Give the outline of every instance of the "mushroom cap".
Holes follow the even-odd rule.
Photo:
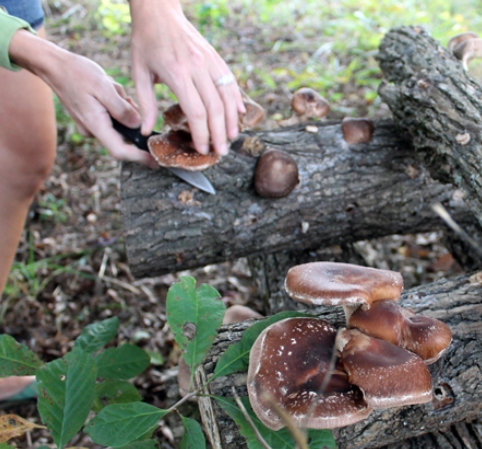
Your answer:
[[[254,310],[246,306],[236,304],[227,308],[224,315],[223,324],[231,324],[250,319],[260,319],[264,317]]]
[[[149,151],[160,165],[164,167],[171,167],[182,168],[186,170],[195,171],[203,170],[217,163],[221,158],[211,147],[208,154],[204,155],[197,152],[194,147],[190,134],[183,131],[169,131],[168,133],[155,135],[151,136],[148,140]]]
[[[362,390],[368,406],[374,408],[385,408],[429,402],[432,398],[432,380],[426,365],[420,357],[413,353],[382,340],[368,336],[355,329],[342,331],[340,339],[343,341],[340,356],[344,369],[348,374],[349,382]]]
[[[478,34],[474,32],[468,31],[469,32],[464,32],[456,35],[451,38],[448,42],[447,47],[449,51],[453,52],[453,51],[457,45],[464,41],[469,40],[467,39],[479,38]]]
[[[302,87],[293,94],[291,105],[292,109],[298,114],[307,117],[316,117],[321,118],[326,116],[330,111],[330,107],[328,101],[312,88]]]
[[[240,129],[242,130],[255,127],[265,116],[265,112],[262,106],[253,100],[241,89],[240,90],[246,111],[246,114],[239,114],[238,119],[238,124]]]
[[[295,188],[299,181],[298,167],[293,157],[287,153],[280,150],[272,149],[264,152],[259,158],[255,169],[254,184],[256,191],[260,196],[270,198],[278,198],[286,196]]]
[[[470,60],[474,58],[478,58],[482,57],[482,38],[471,38],[473,39],[468,39],[461,42],[453,49],[453,53],[456,58],[462,61],[464,68],[467,69],[468,64]]]
[[[400,273],[392,271],[359,266],[351,264],[331,262],[313,262],[294,266],[288,272],[285,281],[285,288],[288,295],[295,300],[308,304],[317,305],[363,305],[368,309],[373,302],[381,300],[399,300],[403,286],[403,279]]]
[[[349,144],[354,144],[367,142],[371,141],[373,135],[374,129],[374,124],[372,120],[365,118],[357,118],[345,117],[342,121],[342,130],[345,141]]]
[[[178,103],[172,105],[163,112],[163,117],[165,124],[169,126],[172,130],[177,131],[184,131],[190,134],[190,131],[187,118]]]
[[[415,353],[427,364],[433,363],[440,358],[450,345],[452,338],[451,330],[446,324],[433,318],[417,315],[413,311],[404,308],[392,301],[378,301],[372,305],[368,311],[360,307],[352,313],[348,321],[348,325],[357,329],[367,335],[378,338]]]
[[[284,423],[271,406],[273,402],[277,403],[293,421],[295,425],[301,428],[332,428],[346,426],[366,418],[370,412],[365,403],[359,390],[348,383],[346,374],[337,362],[334,370],[330,370],[330,364],[337,332],[328,322],[315,318],[289,318],[273,324],[261,333],[251,349],[247,383],[248,393],[251,405],[258,418],[270,429],[277,430],[283,427]],[[329,371],[331,377],[324,382]]]

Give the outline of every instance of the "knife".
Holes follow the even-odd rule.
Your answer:
[[[189,184],[206,192],[215,195],[216,192],[211,183],[205,175],[198,171],[189,171],[184,169],[172,167],[164,167],[178,177]],[[141,133],[140,128],[130,128],[122,124],[112,117],[111,118],[114,129],[131,142],[138,148],[145,151],[149,151],[148,145],[148,141],[151,136],[161,134],[154,131],[149,135],[145,136]]]

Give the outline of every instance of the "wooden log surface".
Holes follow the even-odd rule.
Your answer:
[[[424,164],[430,171],[434,178],[450,182],[459,187],[466,193],[468,203],[482,225],[482,147],[481,143],[482,121],[482,87],[465,72],[461,62],[456,59],[424,30],[419,27],[401,27],[391,30],[382,40],[377,58],[386,80],[380,85],[379,92],[381,97],[389,106],[396,122],[412,136],[414,145],[424,158]]]
[[[217,191],[215,196],[197,191],[164,170],[154,171],[132,163],[124,165],[121,174],[121,206],[127,253],[131,270],[135,277],[151,276],[207,265],[250,255],[271,253],[286,249],[317,248],[395,234],[406,234],[436,230],[446,226],[430,208],[432,201],[442,202],[456,220],[463,225],[476,222],[455,188],[433,180],[415,158],[411,143],[388,119],[375,122],[374,138],[367,144],[348,145],[343,139],[340,122],[317,122],[318,133],[307,132],[304,126],[260,132],[232,144],[236,148],[243,144],[245,148],[256,142],[287,151],[297,160],[301,182],[289,196],[279,199],[260,198],[254,191],[253,180],[256,158],[234,150],[217,165],[205,171]],[[192,192],[192,200],[186,200],[186,193]]]
[[[482,409],[482,271],[469,276],[463,276],[449,280],[443,280],[407,291],[403,295],[401,304],[420,314],[440,319],[449,325],[453,334],[453,341],[447,353],[438,361],[429,367],[433,379],[434,391],[433,401],[427,404],[375,411],[365,420],[357,424],[333,431],[340,449],[375,448],[387,446],[387,448],[410,448],[419,442],[425,448],[480,448],[482,437],[480,417]],[[213,372],[218,357],[233,343],[239,341],[248,324],[244,322],[223,327],[204,365],[204,370],[208,375]],[[236,426],[215,403],[216,420],[224,449],[243,447],[244,441]],[[211,394],[230,397],[233,385],[240,396],[246,395],[246,373],[239,373],[216,379],[210,385]],[[319,316],[341,327],[344,322],[343,312],[336,308],[327,308]],[[464,446],[464,437],[468,443]]]

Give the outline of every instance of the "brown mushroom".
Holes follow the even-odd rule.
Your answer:
[[[400,273],[392,271],[359,266],[350,264],[331,262],[314,262],[295,266],[288,271],[285,281],[285,290],[290,297],[303,303],[315,305],[343,305],[348,319],[351,312],[360,305],[368,310],[375,301],[384,300],[399,300],[403,286],[403,279]]]
[[[461,61],[464,68],[466,71],[468,68],[468,64],[473,58],[482,58],[482,38],[474,38],[463,41],[456,46],[453,51],[454,56]]]
[[[470,39],[477,38],[479,38],[479,35],[477,33],[468,31],[469,32],[464,32],[456,35],[451,38],[448,42],[447,47],[450,52],[454,52],[453,51],[460,43]]]
[[[419,356],[385,341],[368,336],[355,329],[343,330],[336,344],[341,353],[340,357],[344,368],[348,374],[349,382],[362,390],[368,406],[374,408],[385,408],[406,405],[418,404],[429,402],[432,398],[432,384],[431,377],[426,365]]]
[[[164,123],[168,126],[174,131],[182,131],[190,133],[190,131],[187,118],[178,103],[172,105],[163,112]]]
[[[371,141],[373,135],[374,129],[374,125],[372,120],[365,118],[357,118],[345,117],[342,121],[342,130],[345,141],[349,144],[365,143]]]
[[[286,196],[295,188],[299,181],[298,167],[294,158],[287,153],[280,150],[271,149],[264,152],[259,158],[255,169],[254,184],[256,191],[260,196],[268,198],[278,198]]]
[[[240,130],[243,130],[253,128],[261,122],[265,116],[265,112],[263,108],[257,103],[253,100],[241,89],[240,90],[246,111],[246,114],[239,114],[238,119],[238,123]]]
[[[205,155],[198,153],[195,149],[190,134],[183,131],[169,131],[168,133],[155,135],[148,139],[148,146],[150,152],[159,164],[164,167],[173,167],[182,168],[186,170],[196,171],[203,170],[219,162],[221,156],[215,153],[211,146],[209,153]]]
[[[303,87],[294,92],[291,102],[291,106],[295,114],[291,117],[285,120],[279,122],[280,126],[289,126],[305,122],[311,118],[316,118],[321,119],[328,115],[330,108],[328,101],[312,88]]]
[[[392,301],[376,301],[368,311],[360,307],[352,313],[348,321],[348,325],[357,329],[367,335],[381,339],[419,355],[426,364],[434,363],[448,348],[453,338],[450,329],[444,322],[428,317],[420,316]]]
[[[366,418],[370,412],[363,399],[359,389],[349,384],[346,375],[338,361],[332,370],[331,360],[337,332],[328,322],[314,318],[289,318],[271,325],[261,333],[251,349],[247,383],[248,393],[251,405],[258,418],[270,429],[277,430],[283,427],[284,423],[272,406],[273,402],[279,405],[298,427],[319,428],[332,428],[346,426]]]

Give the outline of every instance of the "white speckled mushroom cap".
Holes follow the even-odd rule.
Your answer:
[[[347,376],[338,362],[333,370],[329,369],[337,331],[326,321],[314,318],[289,318],[273,324],[261,333],[251,349],[247,383],[248,392],[251,405],[258,418],[270,429],[277,430],[283,427],[284,423],[270,405],[274,400],[293,421],[295,425],[301,428],[332,428],[346,426],[366,418],[371,411],[366,405],[358,388],[347,383]],[[329,371],[331,376],[324,382]]]
[[[219,162],[221,158],[211,147],[209,153],[205,155],[200,153],[195,150],[190,134],[183,131],[169,131],[168,133],[155,135],[151,136],[148,140],[148,147],[150,152],[159,164],[164,167],[173,167],[193,171],[198,171],[203,170]]]
[[[377,269],[350,264],[331,262],[314,262],[295,266],[288,271],[285,281],[285,288],[288,295],[295,300],[312,305],[329,305],[333,306],[346,305],[363,305],[368,309],[374,301],[383,300],[399,300],[403,286],[403,279],[400,273],[388,270]]]

